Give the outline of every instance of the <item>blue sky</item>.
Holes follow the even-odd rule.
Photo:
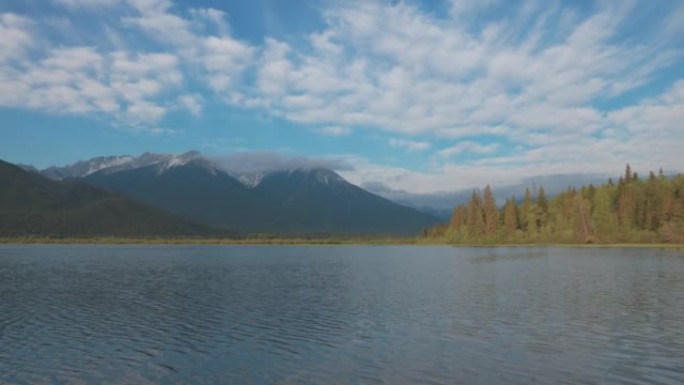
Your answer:
[[[662,167],[670,172],[683,171],[684,126],[684,1],[539,1],[473,0],[394,1],[258,0],[245,1],[99,0],[5,0],[0,5],[0,159],[42,167],[65,164],[100,155],[139,154],[146,151],[178,153],[189,150],[236,159],[293,157],[331,161],[348,180],[361,185],[372,182],[396,189],[422,193],[457,190],[485,184],[512,184],[527,176],[582,173],[619,174],[627,162],[641,172]]]

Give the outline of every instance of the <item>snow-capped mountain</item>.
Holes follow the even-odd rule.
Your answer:
[[[84,178],[96,173],[110,174],[128,170],[140,169],[145,167],[154,166],[158,174],[163,173],[175,167],[179,167],[192,163],[199,165],[214,174],[218,173],[220,168],[205,158],[198,151],[190,151],[179,155],[146,153],[138,157],[126,155],[122,156],[108,156],[98,157],[85,161],[80,161],[68,166],[58,167],[50,167],[39,172],[50,179],[60,180]]]
[[[432,216],[384,199],[348,182],[332,170],[322,168],[283,170],[239,174],[228,172],[196,151],[178,155],[146,153],[138,157],[126,156],[100,157],[63,167],[54,167],[41,171],[43,175],[56,179],[76,180],[125,194],[172,213],[206,225],[250,233],[312,234],[394,234],[417,235],[422,228],[436,224],[439,220]]]
[[[134,158],[127,156],[103,156],[84,161],[80,161],[68,166],[60,167],[51,167],[40,171],[41,174],[51,179],[58,180],[80,178],[101,170],[113,167],[119,167],[125,164],[132,162]]]

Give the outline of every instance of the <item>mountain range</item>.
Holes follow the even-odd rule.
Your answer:
[[[111,236],[119,237],[200,236],[224,236],[235,235],[228,232],[220,232],[207,226],[199,225],[121,195],[81,183],[68,181],[54,181],[6,162],[0,160],[0,236],[31,236],[76,237]]]
[[[144,204],[207,227],[250,234],[262,233],[288,236],[301,235],[319,236],[336,235],[417,235],[421,229],[440,222],[439,218],[396,203],[369,192],[348,182],[332,170],[324,168],[302,168],[255,173],[230,173],[199,153],[193,151],[178,155],[146,153],[138,157],[126,156],[103,156],[62,167],[50,167],[41,171],[27,166],[23,168],[56,182],[80,183],[132,198]]]

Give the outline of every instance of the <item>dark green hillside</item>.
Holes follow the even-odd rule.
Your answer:
[[[0,236],[55,236],[68,237],[117,236],[135,237],[152,236],[187,236],[216,235],[216,232],[207,227],[194,224],[122,196],[116,195],[100,189],[79,183],[52,181],[6,162],[0,160]]]
[[[264,216],[262,224],[274,229],[286,229],[292,232],[344,233],[353,234],[383,234],[414,235],[417,229],[433,225],[440,220],[435,217],[397,204],[379,196],[370,193],[346,181],[334,172],[326,169],[313,169],[275,172],[267,176],[255,189],[255,194],[268,202],[268,217]]]
[[[248,190],[237,180],[222,172],[213,172],[195,163],[190,163],[179,167],[175,167],[161,173],[157,165],[155,165],[113,173],[99,172],[88,176],[83,181],[89,184],[120,192],[167,211],[208,225],[230,229],[243,229],[250,220],[259,206],[253,203]]]

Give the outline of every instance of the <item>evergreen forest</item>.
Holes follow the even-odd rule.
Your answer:
[[[591,185],[577,189],[572,187],[552,198],[547,197],[543,187],[535,191],[527,189],[522,200],[510,196],[500,208],[489,185],[482,191],[476,189],[467,203],[455,207],[450,222],[424,230],[422,236],[429,239],[437,239],[458,244],[522,244],[545,243],[573,244],[644,243],[684,243],[684,175],[665,176],[661,169],[658,175],[652,172],[643,179],[627,165],[623,176],[616,182],[610,179],[603,185],[598,187]]]

